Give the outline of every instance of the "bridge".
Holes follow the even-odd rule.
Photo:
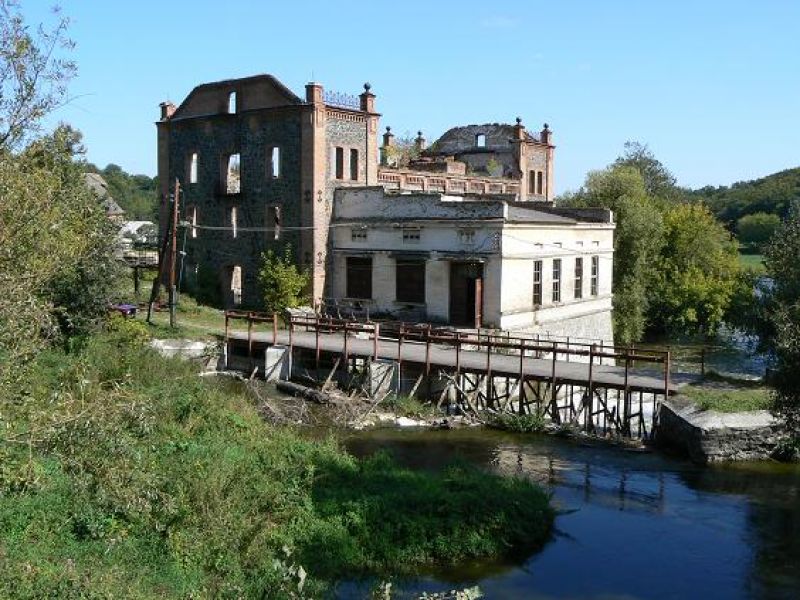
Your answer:
[[[670,351],[636,349],[614,345],[538,339],[535,335],[457,330],[432,326],[389,322],[355,321],[305,315],[289,317],[284,328],[279,328],[277,316],[229,310],[225,314],[226,361],[255,371],[264,367],[267,348],[285,348],[289,358],[289,374],[327,387],[335,378],[343,387],[361,389],[373,398],[391,392],[416,396],[442,407],[478,414],[483,411],[528,414],[538,412],[555,423],[578,425],[593,433],[649,438],[658,417],[659,402],[696,376],[671,372]],[[239,322],[246,323],[246,331],[232,327]]]

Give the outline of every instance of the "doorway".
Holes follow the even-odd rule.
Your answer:
[[[483,301],[483,264],[476,262],[453,262],[450,266],[450,280],[449,319],[452,325],[480,328],[482,323]]]

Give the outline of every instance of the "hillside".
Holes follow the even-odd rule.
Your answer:
[[[158,221],[158,193],[157,178],[152,178],[146,175],[133,175],[126,172],[118,165],[110,164],[101,169],[92,164],[88,164],[86,171],[101,174],[108,186],[108,191],[113,198],[125,211],[125,219],[130,220],[149,220]]]
[[[708,186],[687,192],[692,200],[704,200],[719,219],[731,226],[742,216],[759,212],[778,214],[783,217],[794,200],[800,200],[800,166],[769,175],[765,177],[749,181],[736,182],[730,186]]]

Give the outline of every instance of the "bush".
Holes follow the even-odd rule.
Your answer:
[[[536,413],[521,415],[503,413],[495,415],[489,420],[488,425],[494,428],[519,433],[526,433],[543,432],[546,430],[544,417],[540,414]]]
[[[263,265],[259,274],[259,280],[262,287],[265,307],[268,312],[283,313],[286,308],[295,308],[308,301],[308,296],[305,292],[311,278],[307,271],[300,271],[292,260],[291,249],[287,244],[283,258],[278,256],[270,249],[262,255]]]

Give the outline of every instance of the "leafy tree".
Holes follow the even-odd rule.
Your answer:
[[[576,193],[559,199],[558,204],[577,207],[600,207],[614,210],[617,225],[614,240],[615,257],[613,274],[614,310],[614,337],[622,344],[640,340],[647,326],[648,300],[648,290],[653,280],[653,269],[658,257],[663,229],[662,218],[655,202],[647,193],[644,180],[639,170],[631,166],[616,165],[603,170],[589,173],[583,188]]]
[[[738,219],[736,226],[739,241],[744,244],[750,245],[757,248],[768,241],[780,225],[781,221],[778,215],[760,212],[746,215]]]
[[[130,220],[152,220],[157,221],[159,208],[158,191],[158,180],[145,175],[132,175],[126,172],[119,166],[112,163],[101,169],[92,164],[87,164],[87,171],[100,174],[108,184],[109,192],[114,199],[126,212],[126,217]]]
[[[268,312],[282,313],[286,308],[295,308],[307,302],[308,298],[305,292],[310,280],[309,272],[305,271],[300,271],[292,259],[291,248],[287,244],[283,258],[277,255],[270,249],[262,255],[262,267],[259,273],[259,280],[262,287],[265,307]]]
[[[722,322],[740,279],[739,272],[738,250],[728,231],[715,218],[705,205],[681,203],[668,208],[663,215],[664,229],[663,245],[656,266],[650,302],[650,323],[671,332],[681,334],[714,333]]]
[[[642,177],[646,193],[651,197],[664,201],[675,201],[680,199],[683,193],[677,186],[675,177],[653,154],[647,145],[636,141],[627,141],[624,145],[625,150],[622,156],[617,158],[612,166],[626,166],[635,168]]]
[[[765,264],[772,283],[765,290],[765,312],[768,323],[766,336],[775,356],[777,367],[775,381],[776,391],[774,400],[775,410],[784,416],[797,431],[800,427],[800,202],[793,207],[787,220],[779,227],[765,251]]]
[[[56,23],[50,30],[41,25],[32,34],[21,13],[19,3],[14,0],[0,0],[0,150],[12,150],[17,149],[39,132],[42,118],[67,100],[67,85],[76,73],[76,63],[62,55],[61,51],[73,48],[73,43],[67,36],[68,19],[61,16],[55,9]]]

